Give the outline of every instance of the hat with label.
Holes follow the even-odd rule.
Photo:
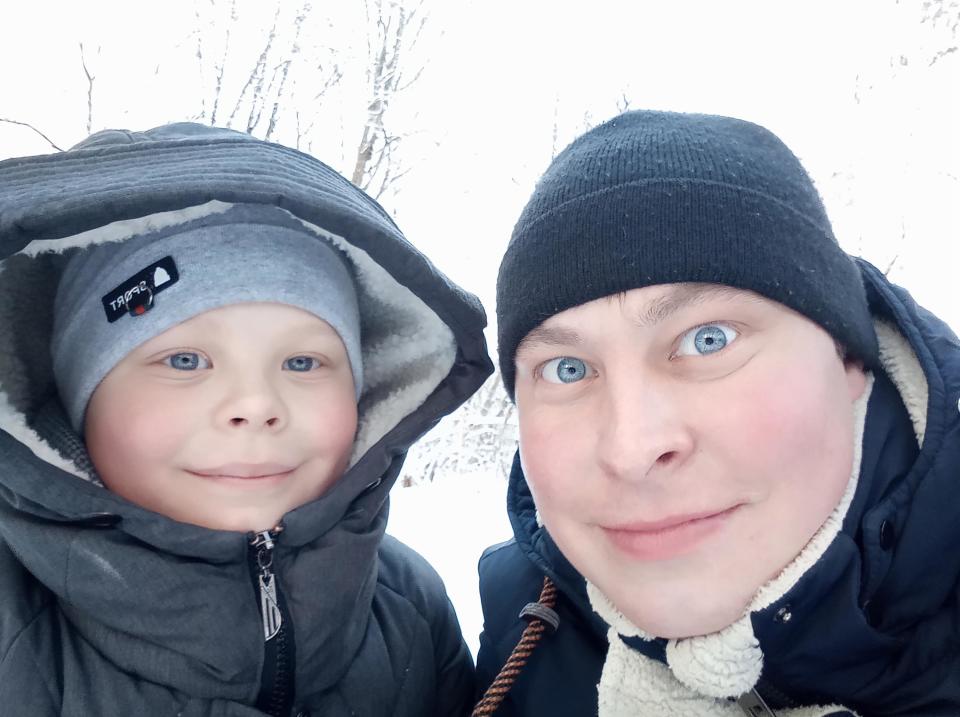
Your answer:
[[[56,293],[51,347],[55,380],[72,427],[82,433],[86,406],[99,383],[132,350],[161,333],[205,311],[237,303],[272,302],[285,304],[310,312],[329,324],[344,342],[358,399],[363,385],[359,311],[352,273],[342,253],[281,209],[268,206],[243,205],[189,222],[146,232],[125,241],[107,243],[82,249],[68,261]]]

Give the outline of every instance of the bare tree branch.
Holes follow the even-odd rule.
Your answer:
[[[222,58],[219,65],[215,66],[216,72],[216,81],[214,98],[210,121],[211,126],[215,124],[222,90],[223,78],[230,46],[231,29],[237,19],[236,8],[236,0],[231,0],[229,22],[225,31],[224,48]]]
[[[899,258],[899,254],[895,254],[887,266],[883,273],[885,277],[889,277],[890,273],[895,266]]]
[[[325,94],[332,87],[339,83],[343,76],[343,73],[339,66],[335,64],[331,73],[327,77],[319,91],[314,95],[313,100],[317,100]],[[318,65],[317,68],[322,74],[323,70],[322,65]]]
[[[88,84],[87,95],[87,107],[88,111],[87,116],[86,130],[88,135],[92,132],[93,94],[95,76],[91,75],[86,63],[83,44],[81,41],[79,45],[82,67],[87,79]]]
[[[243,87],[226,125],[231,126],[235,117],[240,110],[247,93],[252,85],[253,89],[251,101],[251,111],[247,123],[246,132],[251,133],[255,124],[251,126],[256,110],[257,101],[262,101],[262,94],[264,74],[266,69],[267,58],[275,38],[277,22],[281,8],[281,4],[278,0],[272,25],[267,37],[264,47]]]
[[[351,181],[356,185],[362,187],[367,166],[372,156],[373,148],[373,144],[370,138],[371,127],[368,122],[364,128],[357,154],[354,170],[352,174]]]
[[[287,79],[291,62],[287,59],[282,65],[281,77],[278,89],[273,104],[270,117],[268,122],[268,126],[263,139],[270,139],[275,129],[278,120],[279,110],[284,89]]]
[[[275,65],[271,71],[270,79],[264,87],[264,79],[266,76],[266,66],[263,67],[259,77],[251,99],[251,104],[250,111],[247,122],[246,132],[250,135],[259,124],[266,101],[266,98],[270,95],[281,65]]]
[[[34,132],[41,137],[53,147],[56,151],[64,151],[63,148],[54,143],[47,135],[31,124],[26,122],[4,118],[0,118],[0,122],[26,127]]]
[[[948,55],[958,51],[958,46],[952,46],[940,51],[935,53],[928,66],[932,66],[944,57]]]
[[[558,152],[559,120],[559,92],[555,96],[553,112],[552,139],[551,159],[555,158]]]
[[[270,139],[275,129],[278,119],[281,102],[287,82],[292,61],[288,59],[282,63],[281,76],[264,139]],[[291,57],[299,55],[299,41],[303,24],[311,10],[310,2],[304,2],[294,20],[294,26],[295,30],[291,50]]]
[[[408,172],[399,170],[395,151],[402,137],[387,130],[387,113],[397,95],[407,89],[419,79],[424,69],[422,65],[414,70],[410,81],[404,81],[407,55],[422,35],[428,17],[421,13],[425,0],[419,0],[412,9],[405,0],[366,0],[364,4],[368,27],[367,38],[368,57],[367,72],[368,96],[367,117],[356,152],[351,181],[378,198]]]
[[[194,1],[194,16],[196,24],[194,32],[196,36],[196,49],[195,54],[198,64],[198,72],[200,79],[200,85],[202,89],[204,85],[203,34],[201,31],[201,19],[198,1]],[[200,98],[201,109],[199,119],[206,119],[206,99],[205,94],[202,90]]]

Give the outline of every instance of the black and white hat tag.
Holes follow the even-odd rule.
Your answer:
[[[155,295],[176,283],[179,279],[179,273],[172,257],[167,256],[142,270],[102,297],[102,302],[108,320],[111,324],[127,313],[136,316],[142,315],[152,308]]]

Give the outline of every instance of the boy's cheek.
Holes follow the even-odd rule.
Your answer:
[[[191,430],[182,411],[178,411],[160,396],[138,396],[127,393],[127,399],[121,394],[112,394],[104,397],[96,408],[87,424],[87,438],[93,457],[112,455],[125,455],[141,461],[158,460],[174,451],[184,433]]]

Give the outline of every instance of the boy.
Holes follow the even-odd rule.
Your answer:
[[[182,123],[140,133],[103,131],[66,153],[0,162],[0,319],[5,337],[0,373],[5,400],[0,441],[0,695],[4,715],[456,715],[468,710],[474,692],[471,660],[440,579],[423,559],[384,533],[389,493],[410,443],[469,396],[490,372],[482,337],[483,313],[474,299],[449,283],[410,245],[374,201],[310,156],[230,131]]]
[[[485,624],[477,666],[483,687],[492,682],[525,628],[520,611],[533,618],[521,652],[541,635],[532,656],[517,655],[474,714],[679,715],[960,715],[960,632],[958,628],[960,415],[960,348],[952,332],[865,261],[851,259],[838,247],[817,192],[797,160],[775,136],[757,125],[722,117],[640,111],[623,115],[583,135],[553,161],[517,224],[498,278],[499,354],[505,385],[519,407],[520,443],[507,498],[516,539],[488,550],[479,563]]]

